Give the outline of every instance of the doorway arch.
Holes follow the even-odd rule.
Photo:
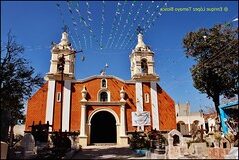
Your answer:
[[[89,139],[91,144],[98,143],[117,143],[117,136],[118,124],[119,120],[117,114],[112,110],[101,108],[101,109],[94,110],[92,114],[90,114],[88,122],[89,126]]]

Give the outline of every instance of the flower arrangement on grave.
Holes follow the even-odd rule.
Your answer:
[[[221,132],[218,131],[214,133],[214,139],[216,140],[216,144],[218,144],[219,144],[219,148],[220,146],[220,142],[222,139],[222,137]],[[217,145],[216,145],[216,146],[217,146]]]
[[[67,152],[71,149],[71,142],[69,138],[67,136],[67,132],[63,132],[59,131],[61,132],[54,132],[51,136],[51,138],[53,142],[54,147],[53,148],[53,154],[58,158],[62,158],[65,154]]]
[[[147,133],[149,134],[147,136],[150,142],[150,148],[151,148],[155,149],[157,145],[158,146],[160,147],[158,148],[164,149],[166,145],[168,145],[167,139],[158,131],[157,130],[153,130]]]
[[[130,148],[133,149],[138,149],[149,148],[149,142],[147,138],[145,138],[147,137],[143,135],[136,131],[132,134],[132,136],[129,141],[130,143]]]
[[[235,136],[230,132],[228,132],[225,136],[226,139],[231,143],[233,143],[235,140]]]

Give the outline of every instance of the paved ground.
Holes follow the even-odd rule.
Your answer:
[[[133,151],[129,149],[129,146],[123,147],[113,145],[115,146],[110,145],[112,146],[88,146],[84,148],[83,149],[82,151],[75,153],[72,159],[164,159],[166,158],[165,155],[161,155],[153,153],[152,152],[150,157],[142,156],[144,157],[136,155]],[[179,158],[177,159],[205,159],[205,157],[191,156],[183,156]]]
[[[72,158],[73,159],[141,159],[146,157],[140,157],[135,154],[132,150],[130,150],[128,146],[124,147],[114,146],[88,146],[84,148],[83,149],[81,152],[77,152]]]

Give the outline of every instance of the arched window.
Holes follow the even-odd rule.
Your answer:
[[[106,88],[107,84],[106,86],[106,80],[104,79],[102,79],[101,83],[101,87],[104,88]]]
[[[107,92],[101,92],[100,95],[100,101],[103,102],[107,102],[108,100],[108,96]]]
[[[142,59],[141,62],[141,71],[142,73],[146,73],[147,75],[148,71],[147,60],[146,59]]]

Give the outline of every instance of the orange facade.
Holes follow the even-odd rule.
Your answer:
[[[26,118],[26,123],[25,128],[26,130],[30,130],[32,128],[28,127],[31,126],[33,124],[33,120],[36,125],[37,122],[37,124],[41,121],[43,123],[45,122],[46,108],[46,103],[48,87],[48,83],[46,83],[28,100],[28,104]]]
[[[101,89],[101,82],[102,78],[96,76],[83,81],[73,81],[71,85],[70,104],[69,131],[79,131],[81,122],[81,102],[82,97],[81,91],[84,85],[87,91],[87,96],[86,98],[88,102],[99,102],[99,93]],[[131,132],[136,130],[136,127],[132,126],[132,120],[131,113],[136,111],[136,96],[135,81],[129,81],[127,82],[111,76],[106,76],[107,84],[106,88],[109,92],[110,102],[120,102],[120,91],[122,86],[126,94],[125,97],[126,102],[125,107],[126,131]],[[40,122],[45,123],[46,113],[48,83],[46,83],[28,100],[28,104],[26,120],[26,130],[30,130],[29,126],[32,125],[34,120],[35,124]],[[159,122],[159,129],[165,131],[169,131],[176,128],[176,120],[174,102],[170,96],[157,84],[157,90]],[[55,88],[55,96],[53,111],[53,130],[59,130],[60,128],[61,113],[60,102],[57,101],[57,92],[60,92],[61,87],[59,82],[57,82]],[[151,116],[153,114],[151,109],[152,107],[151,101],[150,82],[142,82],[142,87],[143,111],[149,111]],[[89,116],[96,108],[111,108],[120,118],[120,106],[114,105],[90,105],[86,107],[86,120]],[[149,126],[145,128],[150,131],[153,127]],[[146,93],[148,97],[148,102],[146,99]],[[151,118],[151,124],[152,122],[152,116]]]

